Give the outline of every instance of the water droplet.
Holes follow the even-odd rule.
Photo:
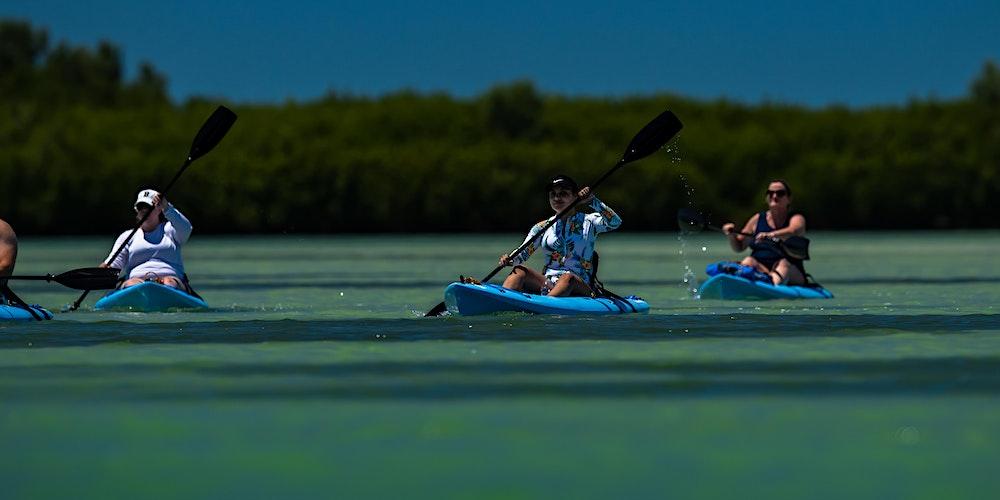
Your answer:
[[[910,426],[905,426],[897,429],[894,436],[896,441],[904,445],[913,445],[918,444],[921,440],[921,436],[920,432],[916,427]]]

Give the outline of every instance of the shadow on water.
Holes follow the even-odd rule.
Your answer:
[[[112,365],[50,365],[0,368],[0,386],[7,402],[75,398],[106,400],[150,400],[154,401],[229,400],[466,400],[505,397],[574,398],[649,398],[743,396],[892,396],[979,395],[1000,393],[1000,357],[942,357],[922,359],[882,360],[690,362],[664,361],[560,361],[542,362],[494,361],[334,362],[323,364],[176,363],[163,366],[129,363]]]
[[[511,314],[481,317],[417,318],[412,319],[232,321],[165,323],[140,323],[117,322],[82,323],[68,321],[57,321],[0,327],[0,349],[11,349],[94,345],[110,343],[169,344],[347,341],[408,342],[434,340],[486,341],[680,341],[710,338],[770,338],[876,336],[904,333],[957,334],[970,331],[1000,331],[1000,314],[941,315],[937,314],[853,314],[835,315],[717,314],[638,315],[597,318],[558,317]]]

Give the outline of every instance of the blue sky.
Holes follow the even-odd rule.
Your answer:
[[[51,40],[93,45],[100,39],[109,39],[123,50],[130,75],[141,60],[149,61],[169,78],[170,94],[179,100],[193,95],[220,96],[240,102],[316,98],[331,90],[375,96],[405,88],[421,91],[445,91],[457,96],[473,96],[497,83],[528,78],[545,91],[570,95],[618,96],[670,92],[701,98],[725,97],[747,102],[766,100],[821,106],[834,103],[855,106],[902,103],[913,97],[948,98],[964,94],[987,58],[1000,62],[1000,1],[774,1],[767,2],[571,1],[436,2],[366,1],[180,1],[170,2],[108,1],[4,0],[0,16],[27,20],[48,30]]]

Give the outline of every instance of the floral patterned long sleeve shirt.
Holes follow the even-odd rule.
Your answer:
[[[525,262],[539,247],[545,252],[546,262],[543,273],[553,281],[566,272],[572,272],[589,284],[591,276],[594,248],[598,234],[614,230],[620,226],[622,220],[613,210],[594,196],[590,206],[595,211],[591,213],[577,212],[571,216],[558,221],[542,233],[542,229],[552,218],[541,221],[531,228],[524,242],[531,242],[522,252],[512,257],[512,263],[516,265]]]

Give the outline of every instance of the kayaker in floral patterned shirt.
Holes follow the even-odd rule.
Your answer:
[[[581,200],[577,206],[588,205],[594,213],[585,213],[574,209],[542,233],[542,229],[552,218],[541,221],[530,230],[525,240],[532,243],[521,253],[512,257],[505,254],[500,257],[500,265],[513,265],[514,269],[505,280],[503,286],[510,289],[553,296],[590,296],[593,292],[590,285],[594,248],[598,234],[617,229],[622,221],[614,211],[591,194],[589,186],[578,190],[577,184],[567,175],[556,175],[547,186],[550,205],[556,215],[568,206],[577,195]],[[545,252],[546,262],[541,273],[521,265],[540,247]]]

